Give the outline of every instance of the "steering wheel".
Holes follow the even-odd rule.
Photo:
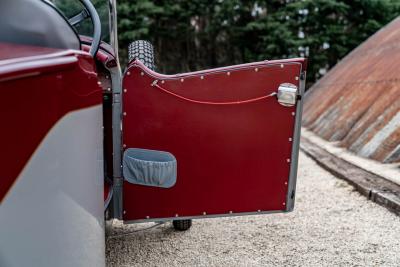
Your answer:
[[[95,8],[91,2],[90,0],[78,0],[83,4],[84,8],[81,12],[73,17],[68,19],[69,23],[73,26],[77,25],[78,24],[87,18],[90,17],[93,27],[93,34],[91,46],[89,52],[94,58],[99,48],[101,39],[101,24],[99,16]]]

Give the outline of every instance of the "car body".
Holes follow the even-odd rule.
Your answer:
[[[5,0],[0,5],[0,14],[4,21],[0,30],[0,88],[3,102],[0,108],[0,116],[3,127],[0,136],[2,151],[0,158],[2,168],[0,191],[0,266],[105,266],[104,227],[106,220],[119,219],[127,223],[181,220],[214,217],[293,211],[294,204],[302,106],[307,60],[300,58],[257,62],[214,69],[173,75],[162,75],[148,68],[139,60],[131,60],[122,74],[119,63],[116,24],[116,1],[110,0],[110,45],[101,42],[98,31],[92,38],[77,35],[71,24],[57,7],[46,1],[28,0]],[[90,7],[85,6],[85,13],[94,12]],[[96,26],[96,14],[92,13],[92,22]]]

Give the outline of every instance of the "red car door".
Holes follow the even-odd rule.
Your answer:
[[[164,219],[180,219],[292,211],[294,203],[302,103],[301,98],[304,91],[306,60],[302,58],[295,59],[267,61],[175,75],[161,75],[147,68],[139,61],[132,62],[127,70],[123,79],[123,166],[124,174],[123,197],[123,220],[128,221],[138,221]],[[160,151],[176,160],[174,180],[163,184],[159,181],[155,183],[130,179],[136,174],[128,169],[132,166],[129,151]],[[138,157],[146,164],[152,161],[154,157],[148,159]],[[156,172],[148,174],[150,179],[157,179]]]

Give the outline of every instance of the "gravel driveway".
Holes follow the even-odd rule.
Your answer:
[[[351,187],[322,169],[301,152],[296,204],[294,212],[287,214],[279,214],[195,220],[191,229],[186,232],[175,232],[170,224],[120,237],[108,238],[106,244],[107,266],[278,266],[396,266],[400,266],[400,218],[353,191]],[[152,224],[123,225],[116,222],[110,232],[111,236],[145,227]]]

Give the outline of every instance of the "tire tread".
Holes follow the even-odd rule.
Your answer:
[[[145,66],[154,71],[155,70],[154,53],[154,49],[151,43],[147,41],[143,40],[138,40],[129,44],[128,51],[128,55],[129,61],[138,60],[140,60]]]

